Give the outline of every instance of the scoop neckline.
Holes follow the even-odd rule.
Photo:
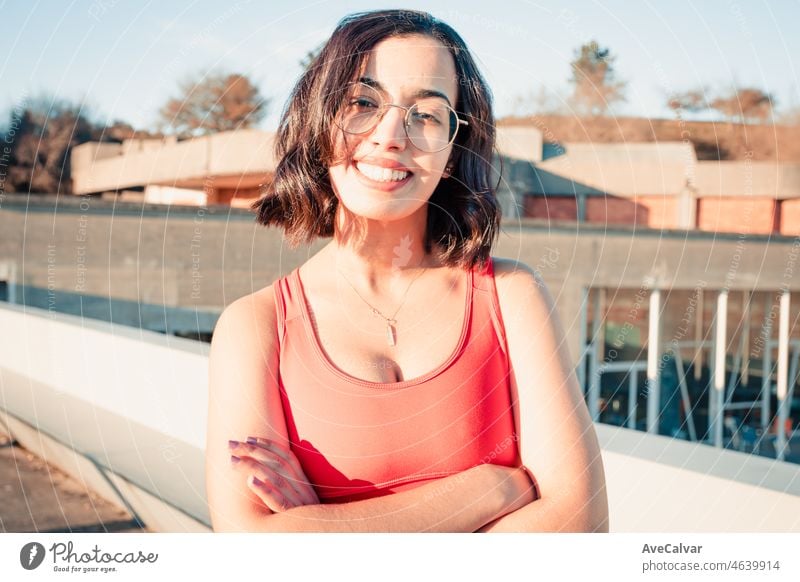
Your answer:
[[[474,267],[467,270],[467,291],[465,295],[465,305],[461,333],[455,348],[447,359],[432,370],[420,376],[410,379],[397,382],[375,382],[356,377],[344,371],[335,365],[327,355],[312,324],[303,284],[297,266],[292,274],[292,281],[296,289],[296,293],[300,300],[301,311],[307,336],[311,338],[311,342],[317,355],[322,362],[331,372],[347,382],[367,387],[388,389],[397,388],[403,388],[422,383],[438,375],[449,366],[460,355],[463,350],[472,314],[472,304],[474,280]]]

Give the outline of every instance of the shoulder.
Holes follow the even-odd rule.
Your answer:
[[[255,292],[236,299],[224,309],[215,326],[214,333],[215,338],[218,332],[236,331],[243,332],[260,328],[267,329],[273,327],[277,319],[276,311],[275,284],[274,283]]]
[[[257,362],[263,359],[265,354],[275,351],[278,341],[276,303],[274,291],[275,284],[273,284],[237,299],[225,308],[216,323],[213,331],[209,357],[213,368],[215,363],[222,361],[227,362]]]
[[[509,344],[527,344],[535,339],[541,346],[552,340],[552,346],[558,346],[562,340],[563,333],[556,309],[555,302],[540,272],[518,260],[502,258],[494,258],[495,281],[499,306]]]
[[[520,303],[534,302],[549,305],[552,301],[547,287],[540,273],[521,261],[513,259],[492,257],[498,300],[502,308],[520,307]]]

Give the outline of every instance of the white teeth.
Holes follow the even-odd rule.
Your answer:
[[[409,174],[409,172],[405,171],[394,170],[360,162],[356,162],[356,166],[360,172],[372,180],[380,182],[391,182],[404,180]]]

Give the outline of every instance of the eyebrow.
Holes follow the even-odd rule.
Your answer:
[[[433,97],[440,98],[446,101],[451,108],[452,105],[447,95],[442,92],[432,89],[426,89],[422,88],[417,90],[412,96],[414,98],[424,98]],[[385,90],[378,81],[368,77],[359,77],[359,82],[374,88],[385,93]]]

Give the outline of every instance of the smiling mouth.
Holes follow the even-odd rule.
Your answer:
[[[388,183],[393,182],[399,182],[408,178],[413,173],[403,170],[395,170],[361,162],[355,162],[356,169],[363,175],[376,182]]]

